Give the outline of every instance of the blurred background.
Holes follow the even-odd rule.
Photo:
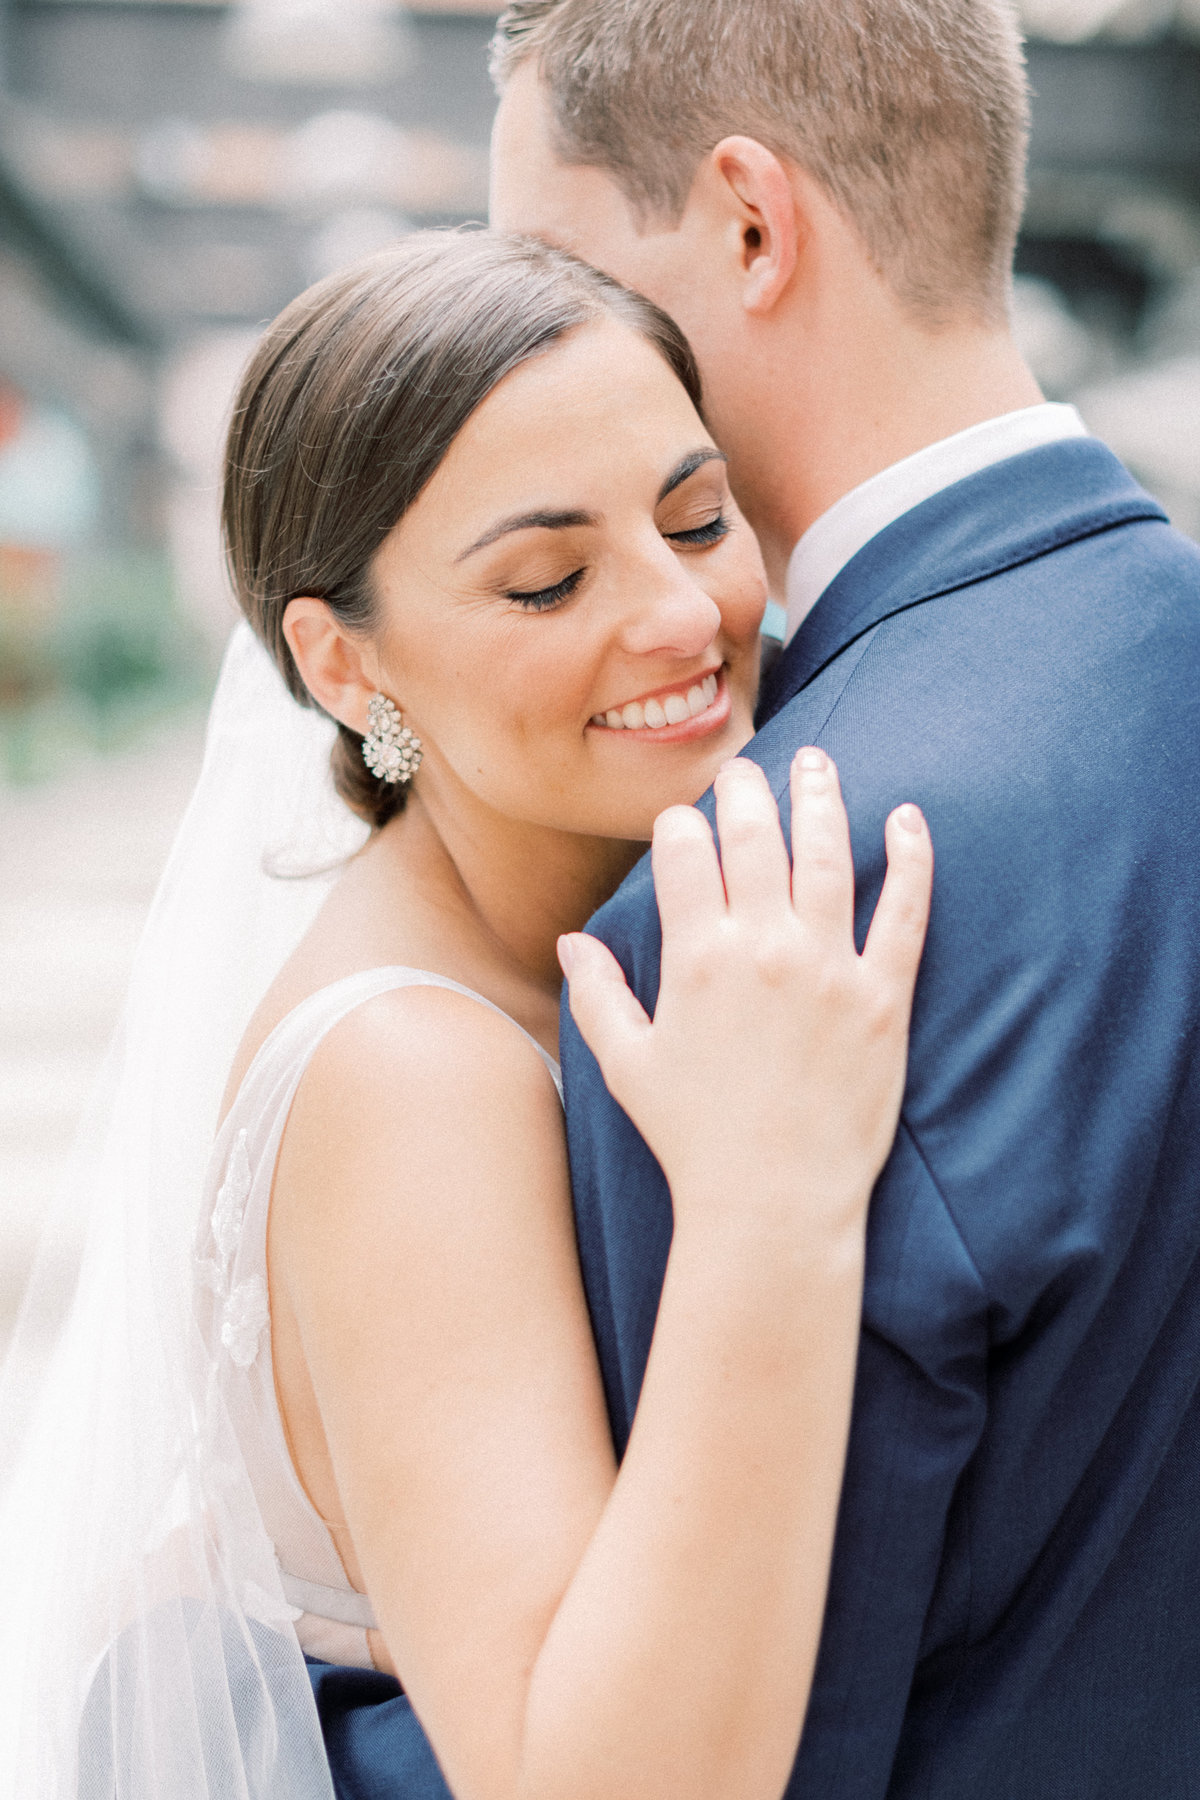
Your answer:
[[[231,618],[217,536],[217,469],[223,419],[235,379],[261,325],[309,282],[419,226],[483,218],[492,99],[485,53],[497,7],[480,0],[237,0],[0,0],[0,1347],[11,1324],[40,1218],[53,1192],[73,1124],[113,1022],[143,912],[198,763],[203,709]],[[1048,396],[1073,399],[1185,530],[1200,538],[1200,0],[1023,0],[1036,107],[1030,201],[1018,265],[1017,326]]]

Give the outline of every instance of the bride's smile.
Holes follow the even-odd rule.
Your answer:
[[[722,682],[723,668],[719,668],[689,684],[684,682],[674,688],[627,702],[596,715],[590,722],[593,728],[627,732],[647,730],[655,733],[658,742],[677,742],[680,737],[664,735],[683,726],[695,726],[689,736],[698,736],[718,728],[729,716],[730,705],[727,685]]]

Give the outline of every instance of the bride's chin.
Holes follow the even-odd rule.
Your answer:
[[[667,782],[647,776],[639,782],[631,769],[628,781],[611,780],[608,784],[609,804],[604,834],[634,841],[651,842],[655,820],[662,812],[675,805],[696,805],[712,785],[721,767],[744,749],[752,733],[740,737],[734,737],[702,758],[697,758],[690,768],[674,770],[674,779]]]

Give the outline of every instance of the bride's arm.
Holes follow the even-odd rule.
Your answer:
[[[853,1385],[867,1197],[891,1141],[903,1082],[905,1029],[929,893],[929,838],[890,822],[891,873],[864,958],[853,953],[850,851],[832,769],[799,772],[794,783],[795,905],[773,803],[761,775],[742,764],[721,778],[718,801],[728,903],[706,825],[681,808],[660,822],[654,856],[664,923],[663,985],[653,1027],[644,1020],[599,946],[574,940],[573,1005],[609,1079],[671,1179],[677,1224],[650,1360],[627,1457],[616,1476],[576,1262],[557,1105],[540,1063],[502,1021],[452,994],[411,990],[352,1014],[315,1059],[288,1126],[274,1201],[272,1277],[296,1312],[350,1531],[393,1658],[459,1800],[777,1800],[795,1755],[819,1636]]]

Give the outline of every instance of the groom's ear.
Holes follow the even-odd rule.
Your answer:
[[[795,273],[806,220],[795,189],[795,172],[761,142],[747,136],[732,136],[720,141],[706,160],[710,198],[726,213],[730,245],[741,273],[742,304],[746,312],[762,316],[771,312],[786,292]]]

